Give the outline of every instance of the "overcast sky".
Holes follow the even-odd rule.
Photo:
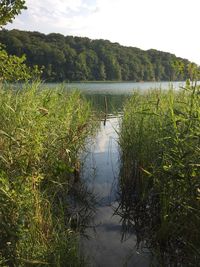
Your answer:
[[[186,58],[200,64],[200,4],[200,0],[27,0],[26,3],[28,9],[16,18],[13,23],[7,26],[8,29],[17,29],[42,32],[47,33],[54,32],[61,33],[65,35],[84,36],[94,39],[107,39],[113,42],[117,42],[123,45],[138,47],[145,50],[152,48],[173,53],[181,57]]]

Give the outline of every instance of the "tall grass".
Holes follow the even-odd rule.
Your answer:
[[[136,92],[125,106],[123,119],[121,125],[119,141],[121,150],[121,164],[120,183],[119,187],[120,193],[120,204],[117,211],[121,216],[123,221],[124,229],[129,231],[132,230],[136,232],[138,246],[147,247],[152,254],[153,258],[154,266],[199,266],[200,256],[200,233],[199,229],[200,225],[200,88],[194,84],[187,83],[186,87],[176,92],[171,89],[167,91],[155,90],[142,95]]]
[[[27,84],[23,89],[15,90],[1,86],[0,91],[0,217],[0,266],[81,266],[79,255],[79,232],[83,230],[91,213],[92,205],[90,195],[86,191],[79,178],[79,171],[80,167],[79,154],[84,148],[85,140],[95,129],[90,106],[77,92],[68,93],[60,89],[41,89],[39,84]]]

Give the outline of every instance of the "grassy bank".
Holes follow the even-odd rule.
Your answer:
[[[120,193],[120,205],[117,211],[121,216],[123,221],[124,229],[135,232],[137,237],[138,246],[148,248],[154,259],[154,266],[199,266],[200,254],[200,233],[199,229],[200,223],[200,154],[200,88],[193,84],[187,83],[186,88],[176,92],[172,90],[166,91],[153,91],[143,94],[135,93],[125,106],[123,119],[121,125],[119,141],[121,152],[121,164],[120,183],[119,187]]]
[[[84,148],[85,139],[94,132],[94,122],[89,104],[76,92],[68,93],[59,89],[45,89],[41,90],[39,84],[26,85],[23,89],[15,90],[1,86],[0,91],[0,235],[1,239],[0,246],[0,266],[82,266],[79,254],[79,232],[83,231],[91,212],[92,207],[90,195],[86,191],[79,178],[79,172],[80,168],[79,155]]]

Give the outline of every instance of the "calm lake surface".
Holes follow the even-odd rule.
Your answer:
[[[89,82],[85,83],[78,83],[62,84],[61,86],[68,89],[78,89],[85,94],[86,98],[91,101],[95,110],[103,114],[107,112],[106,122],[102,120],[99,131],[94,139],[87,147],[88,152],[85,161],[85,165],[82,171],[82,176],[89,188],[95,195],[98,201],[98,205],[96,215],[94,219],[94,228],[88,228],[86,233],[91,238],[87,239],[82,238],[81,243],[81,251],[87,258],[90,267],[120,267],[124,266],[131,267],[145,267],[149,266],[149,256],[148,252],[140,251],[136,249],[136,238],[133,234],[126,239],[122,241],[122,228],[119,216],[114,215],[114,209],[118,206],[117,197],[118,199],[117,188],[120,162],[119,161],[118,136],[117,134],[122,115],[123,105],[124,101],[132,94],[134,90],[144,91],[157,88],[165,90],[171,87],[177,89],[181,86],[184,86],[184,82],[156,82],[158,83],[148,82],[140,83],[128,82],[118,83]],[[55,84],[47,84],[48,86],[55,87]]]
[[[117,189],[120,161],[119,163],[118,132],[120,121],[122,116],[123,104],[126,99],[132,94],[134,90],[144,91],[157,88],[165,90],[172,86],[175,90],[184,85],[184,82],[177,82],[171,83],[167,82],[151,83],[153,82],[135,83],[128,82],[122,83],[85,83],[80,83],[62,84],[66,89],[78,89],[85,94],[86,98],[91,101],[95,110],[104,113],[106,109],[107,115],[106,122],[102,120],[100,128],[92,143],[88,144],[88,151],[82,175],[88,186],[97,198],[98,202],[97,212],[94,221],[95,229],[89,228],[86,234],[91,238],[87,239],[82,239],[81,249],[83,254],[87,257],[89,266],[94,267],[120,267],[124,266],[131,267],[145,267],[149,266],[149,256],[148,252],[143,252],[136,249],[136,237],[133,235],[122,241],[122,228],[119,216],[114,215],[114,209],[118,206],[117,197],[118,199]],[[105,98],[106,99],[107,109],[105,106]]]
[[[82,240],[82,253],[88,258],[89,266],[93,267],[118,267],[125,266],[148,267],[148,253],[143,253],[135,248],[136,237],[132,235],[126,240],[122,240],[122,229],[119,216],[114,215],[114,209],[118,206],[117,199],[117,188],[119,169],[119,153],[117,139],[118,139],[117,132],[119,125],[120,117],[116,117],[116,118],[108,116],[106,123],[102,122],[99,132],[98,132],[94,141],[89,147],[89,151],[86,158],[85,167],[83,171],[83,177],[86,181],[91,191],[96,195],[98,203],[97,212],[94,221],[95,229],[89,228],[86,233],[91,238]]]
[[[113,95],[120,94],[130,94],[135,90],[141,90],[145,91],[146,90],[158,88],[167,89],[169,88],[169,86],[177,89],[181,86],[184,86],[185,82],[181,81],[177,81],[179,82],[85,82],[67,83],[59,84],[65,88],[72,89],[78,89],[83,92],[89,94],[115,94]],[[47,83],[46,85],[51,87],[55,87],[57,84]]]

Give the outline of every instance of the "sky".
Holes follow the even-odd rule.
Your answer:
[[[155,49],[172,53],[179,57],[186,58],[200,65],[200,24],[199,20],[200,0],[26,0],[27,10],[22,11],[21,15],[17,16],[12,24],[7,25],[6,29],[16,29],[46,33],[56,32],[65,35],[88,37],[92,39],[106,39],[112,42],[117,42],[123,45],[137,47],[145,50],[150,49]]]

